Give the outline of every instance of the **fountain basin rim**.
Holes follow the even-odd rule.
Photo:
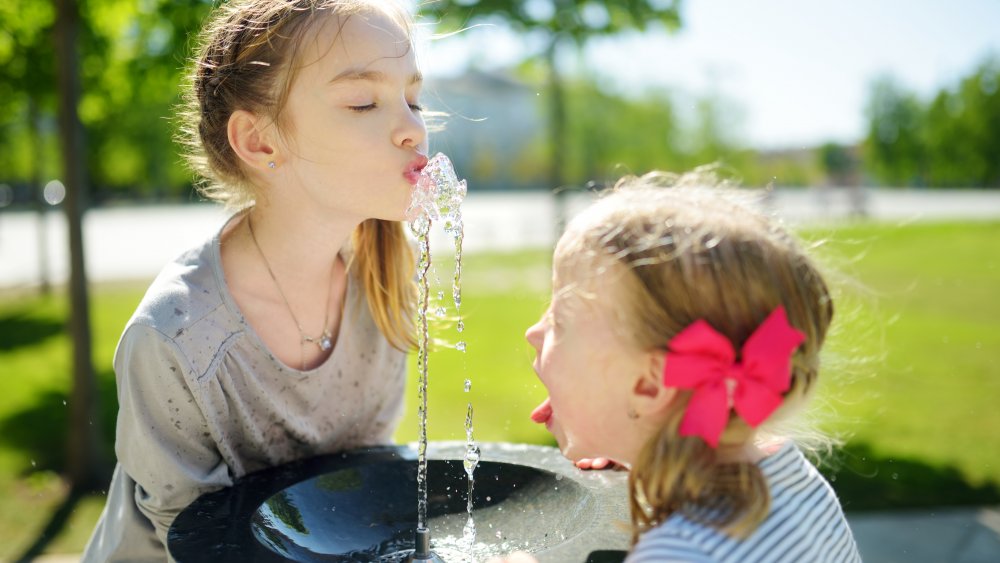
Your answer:
[[[416,444],[403,445],[370,447],[306,459],[249,474],[235,481],[232,487],[202,495],[178,516],[168,534],[168,545],[172,554],[197,554],[194,560],[215,561],[289,561],[276,553],[264,553],[250,531],[250,517],[260,505],[280,491],[317,476],[353,467],[384,462],[417,461]],[[625,505],[627,473],[619,472],[579,470],[555,448],[524,444],[481,442],[481,461],[519,465],[554,474],[556,479],[565,478],[595,497],[595,510],[588,526],[589,547],[581,547],[575,551],[601,549],[625,549],[628,537],[619,529],[606,525],[609,520],[627,522],[627,510]],[[465,441],[429,442],[427,453],[428,460],[461,461],[466,451]],[[584,560],[586,555],[568,557],[566,548],[535,552],[540,561]]]

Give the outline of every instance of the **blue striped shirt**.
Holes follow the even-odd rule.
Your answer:
[[[828,483],[792,442],[788,441],[776,453],[758,462],[771,492],[771,507],[767,517],[747,539],[736,539],[712,527],[695,522],[679,514],[672,515],[663,523],[642,535],[626,563],[705,562],[837,562],[860,562],[860,556],[856,544],[835,494]]]

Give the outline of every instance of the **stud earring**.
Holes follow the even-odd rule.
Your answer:
[[[267,164],[267,166],[271,169],[275,169],[276,167],[276,162],[274,161],[269,161]]]

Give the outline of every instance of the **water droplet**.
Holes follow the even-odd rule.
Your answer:
[[[471,380],[470,379],[466,379],[464,383],[464,390],[466,393],[470,392],[472,384]]]
[[[490,502],[492,500],[491,497],[492,496],[487,496],[486,499],[487,502]]]
[[[36,461],[32,459],[31,462],[32,467],[37,467]]]
[[[465,352],[466,350],[466,344],[464,341],[460,341],[455,345],[455,349],[461,352]]]
[[[464,328],[464,323],[462,320],[458,320],[456,328],[459,333],[463,332],[465,327]]]
[[[67,401],[65,400],[63,400],[62,403],[65,407],[67,405]]]
[[[438,307],[435,311],[436,317],[437,315],[440,319],[441,318],[445,317],[447,313],[445,308],[443,307]]]
[[[898,478],[898,473],[895,473],[895,472],[891,474],[891,478],[894,480],[897,480]]]

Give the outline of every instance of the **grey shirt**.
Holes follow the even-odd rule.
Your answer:
[[[153,283],[123,332],[114,359],[119,405],[115,450],[118,460],[104,510],[83,555],[83,562],[167,560],[166,533],[175,516],[201,494],[225,487],[247,473],[307,457],[363,446],[389,443],[402,412],[407,355],[391,346],[375,325],[358,281],[348,274],[344,311],[335,348],[325,363],[307,372],[290,368],[274,357],[244,318],[226,286],[220,259],[219,234],[167,265]]]

